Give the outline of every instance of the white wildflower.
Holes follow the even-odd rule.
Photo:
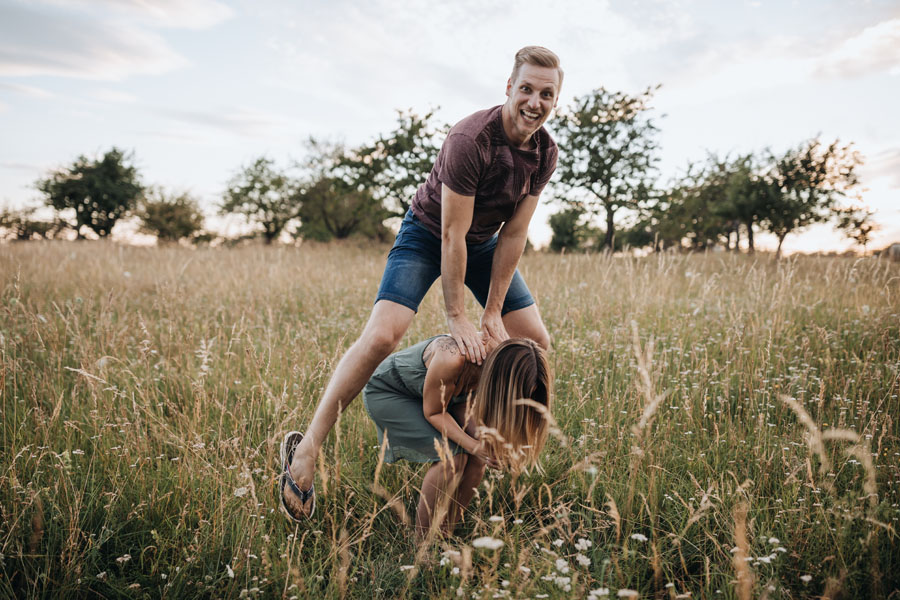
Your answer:
[[[499,523],[504,521],[503,517],[495,515],[491,515],[488,520],[491,522]]]
[[[122,556],[117,558],[116,561],[118,564],[123,565],[132,559],[131,555],[126,553]]]
[[[590,566],[591,562],[590,558],[578,552],[575,557],[576,560],[580,565],[585,567]]]
[[[402,572],[411,570],[415,568],[415,565],[401,565],[400,567],[400,571]]]
[[[248,493],[249,489],[248,487],[239,487],[234,490],[234,496],[238,497],[242,497],[246,495]]]
[[[518,570],[525,574],[525,575],[529,575],[531,573],[531,569],[523,565],[519,565]]]
[[[639,597],[639,593],[635,590],[627,589],[621,589],[617,591],[617,596],[621,598],[635,598]]]
[[[522,524],[523,522],[523,520],[521,519],[516,519],[512,522],[515,524]]]
[[[802,575],[804,576],[800,576],[800,580],[805,583],[809,583],[812,579],[812,576],[810,575]]]
[[[576,541],[575,546],[576,550],[583,552],[590,548],[592,545],[592,541],[588,539],[584,538],[580,538]]]
[[[588,595],[588,600],[596,600],[602,597],[609,596],[609,588],[604,587],[600,587],[590,591]]]
[[[774,537],[770,537],[769,539],[768,537],[768,543],[773,545],[781,543],[780,542],[780,540],[778,538]]]
[[[226,564],[226,568],[227,574],[230,579],[234,579],[235,574],[230,564]]]
[[[560,588],[567,592],[571,590],[571,577],[565,577],[559,576],[554,579],[554,583]]]
[[[496,550],[500,548],[504,545],[504,541],[491,537],[487,536],[483,536],[473,540],[472,545],[476,548],[482,548],[492,550]]]
[[[569,572],[569,565],[565,559],[560,558],[555,561],[555,567],[560,573],[565,574]]]
[[[564,542],[563,541],[563,540],[558,538],[551,543],[558,548],[562,546]]]
[[[98,573],[96,577],[98,581],[105,581],[107,577],[107,573],[108,572],[105,571]]]
[[[644,535],[639,533],[635,533],[630,536],[631,539],[642,542],[645,542],[649,539]]]

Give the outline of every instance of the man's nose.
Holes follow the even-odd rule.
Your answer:
[[[540,105],[540,99],[538,94],[531,94],[528,99],[527,105],[531,108],[538,108]]]

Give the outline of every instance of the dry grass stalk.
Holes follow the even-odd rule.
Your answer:
[[[638,387],[644,398],[644,408],[637,424],[631,428],[635,438],[629,463],[629,484],[625,507],[626,514],[630,514],[636,483],[637,472],[641,464],[645,453],[643,448],[646,432],[666,394],[657,394],[653,391],[655,387],[651,372],[654,341],[652,335],[642,351],[637,324],[635,321],[631,321],[633,351],[636,359],[639,378]]]
[[[747,536],[747,517],[748,507],[747,503],[742,501],[735,506],[733,514],[735,542],[737,550],[734,552],[732,561],[736,576],[736,592],[739,600],[751,600],[754,581],[754,575],[748,563],[749,553],[749,546]]]

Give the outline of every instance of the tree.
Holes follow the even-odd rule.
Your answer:
[[[764,168],[759,159],[751,153],[739,157],[727,165],[727,175],[725,185],[725,199],[726,203],[722,214],[745,226],[747,233],[749,253],[755,253],[754,234],[754,227],[763,220],[772,205],[772,199],[773,189],[770,180],[766,178]],[[738,249],[739,233],[734,247]]]
[[[557,136],[565,152],[560,153],[557,172],[560,182],[569,192],[564,202],[574,206],[580,206],[589,214],[605,213],[606,231],[603,246],[612,250],[615,229],[614,216],[620,208],[638,208],[649,199],[649,178],[658,160],[656,153],[658,146],[654,136],[658,130],[647,114],[654,87],[634,96],[599,88],[584,96],[575,99],[570,107],[563,111],[557,127]]]
[[[57,237],[60,233],[68,228],[68,224],[60,219],[50,222],[31,218],[36,208],[28,208],[17,210],[6,208],[0,213],[0,228],[6,232],[0,239],[12,239],[18,241],[25,241],[35,239],[51,239]]]
[[[176,195],[166,194],[162,189],[154,189],[141,203],[138,210],[138,216],[141,221],[141,231],[151,234],[156,236],[160,242],[177,242],[182,239],[192,238],[202,230],[204,218],[196,200],[186,193]]]
[[[388,231],[381,223],[389,214],[375,198],[366,190],[351,189],[342,179],[327,176],[323,176],[304,189],[299,216],[301,220],[299,234],[305,239],[328,241],[332,239],[344,239],[353,235],[361,235],[368,238],[386,239]]]
[[[447,126],[433,124],[434,109],[421,116],[411,110],[397,110],[397,127],[386,135],[380,135],[374,142],[359,147],[341,157],[341,167],[345,169],[347,184],[360,190],[366,190],[390,211],[389,216],[404,216],[419,185],[425,181],[437,157],[442,141],[448,130]]]
[[[814,223],[824,222],[831,218],[837,200],[851,193],[858,184],[856,168],[863,163],[860,155],[852,147],[852,143],[841,147],[836,141],[827,146],[815,138],[793,149],[789,149],[783,156],[773,159],[773,166],[769,174],[771,185],[770,207],[763,222],[764,227],[778,238],[776,257],[780,257],[783,240],[789,233],[798,231]]]
[[[48,178],[37,182],[36,187],[46,195],[46,203],[58,211],[75,209],[75,230],[79,239],[83,238],[82,227],[86,226],[102,238],[108,235],[117,221],[131,209],[143,193],[137,169],[129,163],[133,157],[114,147],[99,160],[92,161],[81,155],[70,168],[52,172]]]
[[[243,215],[251,223],[261,226],[266,244],[270,244],[277,239],[288,223],[299,216],[301,194],[296,182],[280,171],[276,169],[274,161],[265,157],[260,157],[248,166],[242,168],[229,180],[223,203],[220,208],[222,214],[233,213]]]
[[[854,241],[863,248],[864,255],[868,244],[871,240],[871,234],[880,229],[880,226],[872,220],[874,213],[870,210],[864,207],[858,206],[835,208],[835,216],[837,219],[837,228],[844,232],[845,236]]]
[[[569,252],[581,250],[586,232],[586,226],[581,222],[585,212],[578,207],[570,207],[554,214],[549,217],[548,223],[552,231],[552,237],[548,248],[554,252],[569,251]]]

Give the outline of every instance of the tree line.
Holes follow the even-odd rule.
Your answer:
[[[768,150],[736,156],[708,155],[704,161],[688,165],[683,174],[664,186],[658,181],[659,143],[651,102],[658,86],[633,95],[599,88],[572,101],[551,124],[561,150],[553,187],[560,211],[550,217],[551,251],[615,250],[625,248],[703,250],[718,246],[738,250],[743,236],[749,251],[754,252],[754,232],[765,231],[776,235],[779,254],[785,237],[814,223],[830,221],[865,249],[877,225],[859,200],[858,168],[863,161],[853,145],[810,139],[778,155]],[[428,176],[449,126],[435,123],[434,110],[421,115],[399,110],[395,128],[358,147],[310,139],[305,159],[284,168],[265,155],[238,169],[228,181],[217,212],[243,216],[254,229],[251,234],[271,243],[283,236],[322,241],[358,236],[389,241],[390,233],[383,223],[390,217],[403,217],[419,184]],[[115,147],[96,161],[80,156],[71,166],[50,173],[35,184],[57,216],[50,222],[33,219],[34,209],[0,213],[0,227],[13,239],[51,238],[72,228],[80,239],[88,230],[103,239],[126,214],[138,217],[142,230],[164,241],[205,241],[213,236],[203,231],[204,217],[195,198],[143,185],[132,156]]]

